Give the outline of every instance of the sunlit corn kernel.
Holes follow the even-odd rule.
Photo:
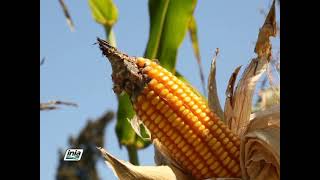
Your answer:
[[[185,93],[183,93],[179,96],[182,98],[188,97],[187,96],[187,94]]]
[[[183,105],[183,102],[179,100],[175,103],[175,105],[178,109],[179,108]]]
[[[176,90],[175,93],[180,96],[183,92],[183,90],[179,88],[179,89]]]
[[[148,73],[148,76],[152,78],[158,77],[157,76],[157,75],[159,72],[156,68],[152,68]]]
[[[194,124],[194,127],[198,128],[202,125],[200,121],[193,121],[197,123]]]
[[[195,112],[196,115],[198,115],[202,112],[201,109],[196,109]]]
[[[173,94],[172,93],[168,93],[165,97],[166,100],[170,100],[173,96]]]
[[[169,90],[167,89],[163,89],[160,93],[160,97],[165,97],[169,92]]]
[[[164,73],[160,71],[158,74],[157,78],[161,78],[160,79],[164,76]]]
[[[198,107],[196,104],[192,106],[191,109],[195,111],[196,109],[197,111]]]
[[[174,82],[170,80],[170,81],[167,82],[168,87],[169,86],[171,86],[175,83]]]
[[[158,83],[154,88],[157,93],[160,93],[164,87],[165,86],[161,83]]]
[[[152,99],[151,104],[154,105],[158,104],[159,100],[160,102],[160,98],[161,97],[157,96],[156,97]]]
[[[174,91],[178,89],[178,85],[177,84],[173,84],[171,87],[172,90]]]
[[[191,98],[188,96],[184,98],[184,102],[185,102],[187,103],[191,101]]]
[[[215,143],[212,147],[212,149],[216,150],[218,148],[222,145],[220,144],[222,143],[219,142]]]
[[[192,106],[196,103],[194,101],[190,101],[188,104],[190,106]]]
[[[191,112],[187,109],[184,109],[182,113],[182,116],[185,117]]]
[[[200,118],[205,118],[206,116],[207,115],[203,112],[202,111],[199,115]]]
[[[165,83],[166,82],[169,80],[169,77],[165,75],[161,78],[161,81]]]
[[[175,144],[178,144],[181,140],[182,139],[181,136],[178,136],[174,141]]]
[[[159,66],[155,61],[151,61],[150,65],[152,65],[150,66],[157,68],[155,67],[159,67]]]

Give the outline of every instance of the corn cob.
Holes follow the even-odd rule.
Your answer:
[[[150,130],[152,138],[156,138],[167,148],[173,159],[177,161],[183,168],[189,172],[197,179],[203,179],[213,177],[241,177],[240,161],[240,155],[239,151],[240,147],[240,139],[228,129],[226,125],[209,109],[206,101],[193,92],[191,88],[168,71],[155,62],[144,58],[129,57],[111,46],[105,41],[98,39],[103,54],[107,56],[111,63],[113,71],[112,76],[114,84],[114,91],[117,93],[126,92],[130,95],[132,103],[137,115],[143,122],[146,127]]]

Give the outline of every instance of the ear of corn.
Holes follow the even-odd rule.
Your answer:
[[[124,55],[106,45],[104,41],[98,40],[103,53],[108,57],[113,66],[113,78],[117,91],[124,90],[131,95],[134,108],[138,116],[150,131],[153,139],[156,138],[166,147],[173,158],[186,170],[192,174],[195,178],[200,179],[215,177],[241,177],[240,160],[240,139],[228,129],[226,125],[209,109],[207,103],[202,98],[197,95],[184,83],[168,71],[156,63],[144,58],[135,58]],[[121,68],[127,68],[125,73],[114,70],[115,59],[124,64],[132,63]],[[116,77],[120,77],[119,73],[123,73],[121,82]],[[134,77],[125,77],[128,73],[132,73]]]
[[[239,151],[240,141],[219,119],[214,113],[210,111],[205,101],[194,93],[191,89],[176,77],[156,63],[144,58],[138,58],[137,63],[138,67],[143,69],[143,73],[152,79],[134,101],[134,108],[140,118],[149,129],[153,138],[158,138],[168,149],[173,157],[185,168],[197,178],[220,177],[239,177],[241,174],[239,159]]]

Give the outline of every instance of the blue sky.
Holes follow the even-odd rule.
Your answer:
[[[111,71],[111,66],[102,55],[97,45],[93,45],[98,37],[105,38],[104,29],[93,20],[87,1],[65,0],[75,24],[75,32],[71,32],[67,25],[64,15],[58,1],[46,0],[41,0],[40,13],[40,59],[46,58],[45,64],[40,69],[40,98],[42,103],[51,100],[61,100],[75,102],[80,106],[77,108],[63,107],[59,110],[40,112],[40,178],[44,180],[54,180],[58,162],[58,148],[67,149],[69,135],[77,136],[79,131],[85,126],[88,119],[94,119],[99,117],[107,110],[117,111],[117,100],[112,90]],[[199,43],[205,77],[208,77],[211,60],[216,48],[220,48],[220,54],[217,61],[217,75],[218,93],[222,106],[224,105],[225,93],[227,83],[232,72],[238,65],[246,65],[255,56],[254,47],[259,29],[264,21],[264,15],[260,14],[260,9],[267,11],[271,3],[269,0],[257,1],[250,0],[246,1],[221,1],[203,0],[198,2],[195,12],[198,28]],[[114,28],[116,36],[118,48],[130,55],[137,56],[142,56],[145,50],[149,31],[149,22],[147,0],[133,1],[127,1],[113,0],[119,9],[119,18]],[[195,57],[192,48],[188,34],[179,48],[178,56],[177,69],[197,88],[202,91],[201,83]],[[116,157],[124,160],[128,160],[126,149],[119,150],[114,130],[115,120],[106,129],[105,148]],[[153,147],[148,148],[139,152],[140,164],[145,165],[153,165]],[[101,179],[116,179],[109,168],[101,161],[97,164]],[[279,39],[273,40],[275,48],[279,48]],[[277,11],[277,19],[279,19],[279,11]]]

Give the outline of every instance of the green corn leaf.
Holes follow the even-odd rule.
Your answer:
[[[192,16],[197,0],[149,0],[150,27],[149,39],[148,42],[144,57],[151,59],[159,59],[160,64],[165,68],[172,72],[175,72],[175,68],[176,60],[178,49],[183,40],[188,29],[188,24]]]
[[[112,0],[89,0],[89,5],[91,9],[93,18],[95,19],[95,21],[104,26],[111,27],[115,24],[118,18],[118,10]]]

